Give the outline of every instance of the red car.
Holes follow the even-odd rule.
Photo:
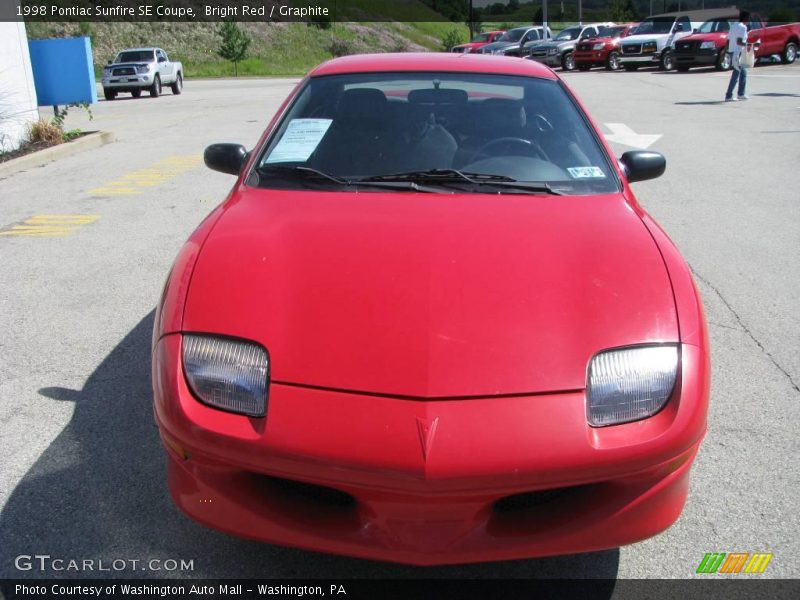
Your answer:
[[[668,237],[636,201],[629,184],[662,175],[666,160],[655,152],[631,151],[617,160],[578,100],[553,71],[533,61],[487,56],[414,53],[349,56],[319,65],[294,89],[251,152],[236,144],[213,144],[205,152],[208,167],[238,176],[232,191],[188,239],[170,272],[155,317],[153,372],[155,417],[168,455],[168,483],[174,502],[194,520],[238,536],[333,553],[422,565],[496,560],[591,551],[636,542],[664,530],[678,518],[686,499],[691,465],[705,432],[709,387],[709,352],[702,306],[689,269]]]
[[[586,71],[595,66],[604,66],[608,70],[618,70],[622,67],[619,60],[620,54],[620,40],[629,35],[634,31],[638,23],[628,24],[601,28],[600,34],[597,38],[583,39],[577,44],[573,56],[574,62],[577,69]]]
[[[475,52],[480,48],[496,41],[505,33],[505,30],[495,30],[497,31],[485,32],[477,34],[470,42],[455,46],[451,50],[451,52],[460,53],[471,53]]]
[[[730,18],[717,18],[706,21],[691,35],[682,38],[673,45],[677,71],[686,72],[695,67],[708,67],[713,66],[718,70],[726,70],[731,68],[731,54],[727,51],[730,23],[738,21],[732,14]],[[800,41],[800,23],[768,25],[757,15],[752,15],[748,27],[748,42],[759,42],[755,49],[756,59],[779,54],[784,65],[792,63],[796,60]]]

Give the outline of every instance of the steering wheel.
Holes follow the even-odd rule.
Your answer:
[[[522,147],[526,156],[535,156],[539,158],[546,159],[543,155],[541,148],[536,144],[529,140],[517,137],[502,137],[491,140],[483,145],[473,154],[467,163],[472,163],[483,157],[486,157],[490,155],[489,149],[498,146],[505,145]]]
[[[540,113],[536,113],[533,117],[531,121],[535,124],[536,128],[541,132],[549,132],[554,130],[554,126],[552,124],[544,115]]]

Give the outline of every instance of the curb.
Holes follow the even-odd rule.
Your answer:
[[[108,131],[97,131],[84,136],[76,140],[48,148],[4,162],[0,164],[0,179],[4,178],[19,172],[33,168],[40,167],[59,159],[74,155],[83,151],[100,147],[116,140],[115,133]]]

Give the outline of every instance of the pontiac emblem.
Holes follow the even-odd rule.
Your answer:
[[[435,417],[432,421],[428,421],[425,419],[417,417],[417,426],[424,460],[426,460],[431,450],[439,419],[439,417]]]

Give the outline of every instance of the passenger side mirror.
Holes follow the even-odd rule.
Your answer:
[[[665,172],[666,166],[666,160],[664,156],[657,152],[645,151],[640,150],[638,151],[630,151],[623,154],[619,160],[625,171],[629,183],[653,179],[659,177]]]
[[[112,60],[108,60],[107,63],[107,65],[111,65],[112,64]]]
[[[224,173],[235,175],[239,174],[247,159],[248,154],[245,147],[239,144],[221,143],[209,145],[204,152],[204,162],[208,168]]]
[[[167,62],[167,59],[164,57],[159,57],[158,60],[159,63]]]

